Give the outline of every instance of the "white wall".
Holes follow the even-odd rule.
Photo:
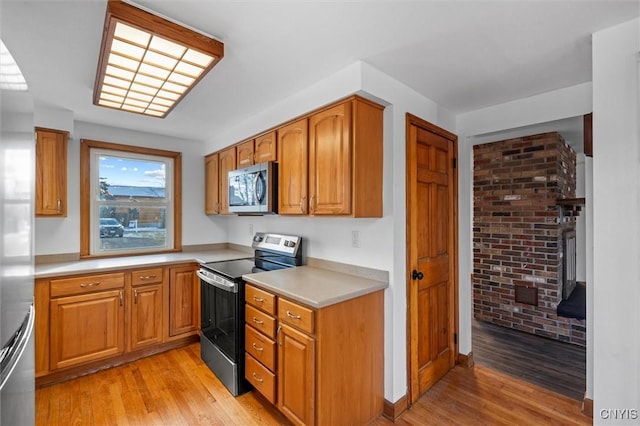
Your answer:
[[[529,126],[580,116],[590,112],[592,108],[591,101],[592,91],[590,82],[579,85],[466,113],[457,116],[457,125],[459,140],[459,225],[460,301],[460,353],[471,353],[471,327],[473,312],[473,300],[471,280],[472,266],[472,235],[473,205],[472,201],[473,167],[473,145],[485,141],[484,135]]]
[[[365,63],[357,62],[279,103],[264,113],[254,116],[224,135],[216,135],[207,144],[207,152],[215,151],[287,120],[354,93],[360,93],[387,106],[384,113],[383,218],[373,219],[314,218],[303,217],[295,218],[279,216],[251,217],[226,217],[217,219],[228,224],[229,241],[246,245],[250,240],[249,225],[253,225],[254,231],[268,231],[297,234],[306,238],[307,244],[304,255],[313,257],[389,271],[390,285],[385,294],[385,398],[393,403],[407,393],[406,324],[405,181],[405,117],[407,111],[454,132],[454,117],[430,100]],[[360,231],[360,248],[351,247],[351,230]]]
[[[640,51],[640,18],[593,34],[593,123],[594,153],[593,157],[594,261],[593,327],[594,355],[594,424],[638,424],[639,419],[615,420],[608,409],[640,409],[640,192],[640,124],[638,55]]]
[[[190,140],[183,140],[170,137],[138,132],[72,120],[65,114],[55,110],[37,110],[35,115],[36,125],[46,127],[71,131],[68,146],[68,212],[66,218],[36,218],[35,241],[36,255],[79,253],[80,247],[80,202],[79,195],[80,139],[87,139],[177,151],[182,152],[182,178],[183,182],[182,193],[183,223],[182,242],[183,246],[223,242],[227,241],[227,232],[225,224],[212,220],[204,214],[204,161],[202,155],[202,142]]]

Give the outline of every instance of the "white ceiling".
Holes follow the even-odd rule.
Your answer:
[[[225,43],[225,57],[164,120],[93,106],[92,99],[106,0],[0,0],[0,35],[23,71],[35,105],[71,110],[78,120],[199,140],[234,126],[256,113],[358,60],[366,62],[409,86],[454,113],[460,113],[591,81],[591,33],[640,16],[639,0],[615,0],[593,1],[580,0],[424,1],[302,1],[140,0],[136,3],[216,37]],[[29,105],[2,91],[2,109],[19,110]]]

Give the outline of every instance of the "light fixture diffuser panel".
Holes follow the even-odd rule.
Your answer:
[[[103,37],[94,92],[94,104],[100,106],[164,118],[224,55],[224,43],[118,0],[108,0]]]

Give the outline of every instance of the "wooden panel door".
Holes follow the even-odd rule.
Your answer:
[[[236,145],[236,156],[237,158],[236,162],[237,168],[247,167],[254,164],[254,139]]]
[[[301,214],[306,214],[308,210],[308,129],[307,119],[302,119],[279,129],[277,145],[279,167],[278,172],[278,213],[282,215]]]
[[[124,319],[123,290],[111,290],[89,294],[57,298],[50,301],[50,369],[54,370],[113,356],[123,353],[125,348],[124,339]]]
[[[313,115],[309,121],[309,175],[310,213],[316,215],[347,215],[351,213],[351,141],[350,137],[351,119],[351,102],[343,103]]]
[[[278,375],[277,379],[278,395],[278,409],[295,424],[313,425],[315,421],[315,343],[314,339],[285,325],[280,325],[278,353]]]
[[[130,349],[135,350],[145,346],[161,343],[163,339],[162,334],[163,303],[162,302],[162,283],[133,287],[131,295]]]
[[[411,401],[413,402],[454,366],[456,353],[455,335],[456,331],[455,315],[456,309],[456,278],[455,232],[456,214],[455,208],[456,192],[454,163],[455,155],[455,136],[419,119],[411,117],[408,121],[407,158],[407,168],[409,175],[407,183],[407,200],[409,239],[408,271],[410,318],[410,355]]]
[[[36,216],[67,216],[67,144],[68,132],[40,128],[36,128],[36,180],[35,185],[36,189],[35,210]]]
[[[219,206],[220,204],[219,213],[222,214],[229,214],[229,210],[228,197],[229,189],[228,172],[236,169],[236,147],[234,146],[219,152]]]
[[[205,214],[218,214],[220,211],[220,201],[219,197],[220,189],[219,177],[220,179],[219,156],[218,152],[205,157]]]
[[[260,163],[270,161],[276,161],[277,159],[276,153],[277,149],[276,133],[277,132],[273,131],[258,137],[254,141],[254,157],[255,163]]]
[[[171,267],[169,281],[169,336],[172,337],[194,332],[198,330],[199,326],[199,281],[196,274],[194,266],[183,266],[181,267]]]

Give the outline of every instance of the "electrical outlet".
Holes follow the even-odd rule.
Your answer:
[[[249,224],[249,234],[253,236],[254,235],[254,231],[253,224]]]
[[[352,233],[352,247],[356,248],[360,247],[360,240],[359,231],[355,230],[353,230]]]

